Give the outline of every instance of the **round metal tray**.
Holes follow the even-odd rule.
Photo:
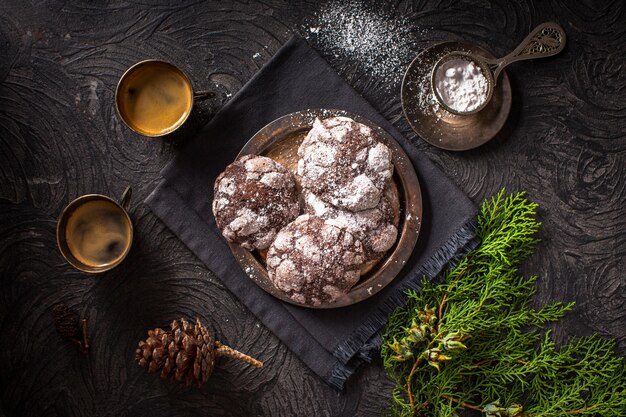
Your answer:
[[[431,71],[436,62],[445,55],[454,51],[469,52],[489,58],[494,58],[489,52],[477,46],[468,43],[458,42],[443,42],[435,45],[421,52],[411,63],[406,72],[402,83],[401,92],[402,107],[407,120],[415,132],[424,140],[434,146],[448,150],[459,151],[472,149],[484,144],[493,138],[503,126],[510,111],[512,98],[510,82],[507,74],[503,71],[495,87],[491,101],[479,112],[468,115],[455,115],[436,105],[436,101],[431,86]]]
[[[398,224],[399,236],[395,244],[382,259],[364,268],[360,280],[348,293],[331,303],[313,306],[298,303],[288,297],[269,280],[265,264],[265,254],[258,251],[251,252],[235,244],[230,244],[231,251],[247,275],[264,290],[282,301],[308,308],[325,309],[347,306],[364,300],[379,292],[395,278],[411,255],[417,241],[422,219],[422,199],[419,183],[413,167],[406,154],[392,136],[378,126],[358,115],[342,110],[320,109],[309,109],[284,116],[270,123],[255,134],[241,150],[237,157],[250,154],[267,156],[279,162],[292,172],[295,172],[298,159],[297,150],[303,139],[311,128],[316,117],[325,118],[336,116],[349,117],[368,126],[377,132],[382,140],[391,150],[394,173],[393,180],[398,190],[400,205]]]

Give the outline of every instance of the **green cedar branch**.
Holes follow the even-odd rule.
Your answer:
[[[519,264],[533,253],[538,242],[535,236],[540,224],[536,219],[537,204],[529,201],[523,193],[506,196],[504,190],[482,205],[478,221],[478,233],[482,243],[453,269],[444,272],[437,284],[424,279],[421,292],[408,291],[408,304],[391,314],[384,336],[381,353],[385,367],[395,382],[390,415],[432,417],[455,416],[468,409],[488,417],[626,416],[626,361],[614,354],[615,342],[594,336],[575,339],[558,348],[545,326],[560,320],[575,304],[555,301],[538,308],[533,307],[536,277],[522,277],[518,272]]]

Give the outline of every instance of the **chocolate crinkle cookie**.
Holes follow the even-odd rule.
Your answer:
[[[298,216],[300,211],[300,203],[293,176],[286,168],[269,158],[255,155],[246,155],[229,165],[218,177],[214,185],[214,198],[212,207],[217,226],[228,241],[237,243],[248,250],[268,248],[276,236],[279,230]]]
[[[300,146],[298,152],[299,158],[297,172],[303,189],[316,195],[322,200],[340,208],[357,211],[374,208],[379,202],[384,188],[393,174],[393,168],[390,149],[378,139],[378,135],[367,126],[346,117],[332,117],[322,120],[316,119],[311,129]]]
[[[290,298],[299,303],[313,306],[334,301],[347,292],[360,279],[360,268],[364,261],[362,243],[349,231],[327,223],[317,216],[302,215],[281,230],[270,247],[267,256],[267,268],[269,277],[273,284]]]
[[[381,259],[397,240],[398,232],[399,201],[397,191],[390,185],[385,188],[383,195],[376,207],[355,212],[338,208],[322,200],[310,192],[305,197],[305,212],[322,218],[328,224],[347,229],[358,239],[362,242],[366,262]]]

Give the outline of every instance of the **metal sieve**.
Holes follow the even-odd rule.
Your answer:
[[[492,97],[494,88],[500,74],[505,67],[513,62],[556,55],[563,50],[566,42],[565,32],[559,24],[548,22],[539,25],[521,42],[517,48],[507,55],[501,58],[491,59],[467,52],[461,51],[453,51],[440,58],[433,67],[431,74],[431,87],[435,97],[441,106],[450,113],[458,115],[467,115],[479,112],[488,104]],[[444,64],[455,59],[470,61],[480,68],[488,83],[486,98],[479,106],[469,111],[460,111],[451,107],[445,101],[437,85],[440,78],[441,69]]]

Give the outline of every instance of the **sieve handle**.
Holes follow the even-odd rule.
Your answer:
[[[516,49],[504,57],[497,59],[485,59],[485,62],[493,69],[494,81],[497,81],[499,75],[504,68],[511,63],[523,60],[553,56],[561,52],[565,46],[566,40],[566,36],[564,30],[559,24],[552,22],[547,22],[539,25],[522,41]]]

